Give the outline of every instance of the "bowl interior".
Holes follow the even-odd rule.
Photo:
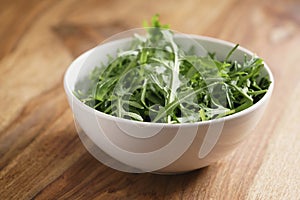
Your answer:
[[[98,46],[88,51],[83,54],[77,59],[74,62],[68,69],[65,75],[65,88],[68,95],[71,96],[79,101],[73,94],[74,89],[77,82],[85,79],[89,74],[96,66],[101,67],[109,62],[109,55],[112,57],[116,57],[119,50],[121,49],[125,50],[129,49],[131,44],[132,38],[125,38],[113,41]],[[190,35],[176,34],[175,39],[176,43],[183,49],[188,51],[192,46],[196,48],[196,53],[199,55],[204,55],[208,52],[214,52],[216,56],[219,60],[224,60],[228,53],[235,45],[235,44],[225,41],[213,38],[202,36]],[[243,62],[245,56],[249,58],[255,54],[250,51],[242,47],[238,47],[233,53],[230,58],[230,60],[235,60],[239,62]],[[267,75],[272,83],[271,84],[268,91],[260,101],[265,98],[272,93],[274,82],[273,76],[269,68],[265,62],[263,73],[263,75]],[[232,115],[239,114],[236,113]],[[245,109],[248,110],[249,108]]]

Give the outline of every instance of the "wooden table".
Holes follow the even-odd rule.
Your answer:
[[[64,0],[41,1],[33,0],[0,0],[0,7],[0,199],[145,199],[300,199],[300,193],[300,61],[300,0],[228,0],[224,1],[212,0],[145,1],[129,0],[95,1]],[[258,126],[247,140],[232,154],[206,168],[182,175],[170,176],[147,174],[129,174],[110,169],[93,158],[84,148],[75,130],[72,114],[67,102],[63,87],[63,75],[68,66],[76,56],[114,34],[132,28],[141,27],[141,20],[150,19],[154,13],[160,13],[162,22],[171,24],[173,29],[181,32],[212,36],[238,43],[254,51],[268,63],[276,78],[275,88],[270,104]]]

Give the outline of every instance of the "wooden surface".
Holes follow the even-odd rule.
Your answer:
[[[127,0],[98,1],[94,0],[81,1],[77,0],[51,1],[23,0],[0,0],[0,199],[161,199],[300,199],[300,64],[300,0],[294,0],[205,0],[149,1]],[[171,24],[173,29],[181,32],[212,36],[238,43],[254,51],[268,63],[276,78],[275,88],[270,104],[258,126],[247,140],[232,154],[206,168],[182,175],[168,176],[145,174],[129,174],[116,171],[100,163],[87,152],[80,141],[75,129],[71,111],[67,103],[62,84],[64,72],[72,60],[81,53],[99,43],[113,34],[132,28],[141,27],[141,20],[148,19],[155,13],[160,13],[162,22]]]

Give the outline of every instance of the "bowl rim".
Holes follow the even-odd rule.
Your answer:
[[[120,40],[116,40],[106,43],[102,43],[93,48],[86,51],[73,60],[73,61],[68,67],[64,75],[64,89],[67,95],[72,101],[70,104],[73,113],[73,107],[74,103],[75,103],[88,112],[92,112],[96,115],[100,117],[106,118],[110,120],[113,120],[119,123],[131,123],[134,125],[140,124],[142,126],[144,125],[156,127],[173,127],[173,128],[185,126],[189,127],[190,126],[208,125],[210,124],[229,121],[246,115],[247,114],[252,112],[257,109],[265,103],[271,97],[274,87],[274,77],[269,67],[265,61],[263,61],[264,67],[271,82],[267,91],[263,97],[259,101],[247,108],[234,114],[223,117],[217,119],[213,119],[205,121],[192,122],[184,123],[177,123],[173,124],[167,123],[143,122],[118,117],[108,114],[102,112],[90,107],[79,100],[74,94],[68,81],[71,72],[74,67],[79,65],[77,64],[90,54],[96,47],[119,41]],[[220,39],[207,36],[198,35],[192,34],[182,34],[186,36],[197,41],[202,41],[215,43],[224,46],[235,47],[233,46],[237,45],[231,42]],[[251,55],[256,55],[251,51],[239,45],[238,49],[246,54]]]

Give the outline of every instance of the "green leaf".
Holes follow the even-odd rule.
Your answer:
[[[109,61],[99,67],[95,67],[87,77],[77,82],[74,91],[75,96],[87,105],[102,112],[119,117],[140,121],[150,121],[160,123],[184,123],[210,120],[230,115],[248,108],[260,100],[267,91],[271,83],[264,68],[264,63],[262,59],[255,56],[249,58],[245,55],[243,62],[229,61],[232,55],[239,45],[235,45],[228,53],[224,60],[218,60],[215,52],[210,52],[205,56],[198,56],[192,53],[193,45],[189,51],[185,51],[175,42],[173,32],[168,29],[169,25],[162,25],[159,20],[159,15],[154,15],[151,20],[150,27],[146,21],[143,26],[147,27],[147,36],[136,35],[132,38],[132,42],[129,49],[120,49],[116,58],[108,54]]]

